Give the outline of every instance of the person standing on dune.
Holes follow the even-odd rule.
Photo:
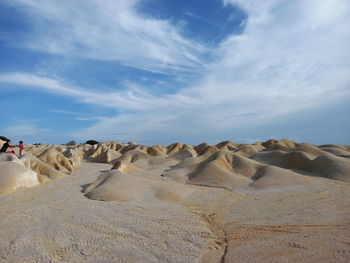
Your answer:
[[[19,141],[19,146],[18,144],[19,150],[19,156],[22,156],[23,151],[25,148],[23,142],[24,141]]]

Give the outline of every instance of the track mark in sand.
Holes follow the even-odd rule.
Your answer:
[[[54,258],[60,258],[62,259],[72,255],[74,250],[75,252],[79,244],[75,243],[72,243],[72,244],[65,246],[56,250],[54,251],[56,252],[51,253],[51,256]]]
[[[225,225],[228,241],[228,252],[230,260],[235,258],[238,262],[245,257],[247,257],[244,262],[256,262],[252,259],[259,256],[259,262],[279,262],[281,256],[286,255],[290,255],[289,259],[285,262],[319,262],[321,259],[327,262],[350,262],[350,244],[345,242],[349,239],[348,235],[349,231],[349,225],[291,225],[269,226],[236,225],[233,223]]]
[[[335,256],[337,258],[345,258],[349,260],[350,263],[350,250],[340,249],[336,251]]]
[[[128,238],[133,236],[131,235],[123,232],[115,225],[111,223],[100,224],[86,225],[81,225],[69,223],[70,224],[66,223],[65,225],[70,227],[74,230],[80,229],[80,230],[84,232],[88,232],[96,234],[101,234],[105,236],[109,239]]]
[[[41,239],[40,244],[48,253],[49,254],[51,254],[55,252],[59,249],[59,245],[56,243],[55,238],[54,236],[48,236]]]
[[[294,248],[304,249],[308,249],[309,248],[299,243],[292,242],[288,242],[287,245]]]
[[[57,221],[58,225],[66,230],[64,237],[59,233],[55,236],[56,240],[52,237],[47,237],[48,241],[45,250],[50,251],[49,258],[55,261],[70,261],[74,259],[80,259],[93,256],[99,258],[103,258],[108,261],[108,257],[114,257],[121,245],[136,248],[138,254],[142,254],[152,262],[160,262],[159,258],[164,257],[164,261],[171,256],[177,255],[172,262],[178,262],[180,257],[185,262],[193,262],[200,253],[202,249],[209,241],[217,237],[210,231],[201,219],[171,218],[160,218],[162,219],[151,218],[147,215],[145,219],[134,220],[127,217],[116,221],[106,221],[97,223],[100,219],[93,220],[89,219],[75,222],[69,217]],[[182,249],[178,249],[178,245],[184,243]],[[68,240],[72,243],[61,244]],[[58,243],[62,247],[56,247]],[[97,255],[97,251],[103,253]],[[101,249],[105,249],[104,253]]]
[[[21,215],[21,212],[19,211],[15,211],[17,212],[14,212],[6,214],[0,214],[0,224],[3,224],[7,219]]]
[[[200,258],[200,262],[225,262],[225,257],[227,250],[227,236],[225,231],[217,222],[216,224],[216,219],[218,215],[217,213],[207,214],[200,212],[195,212],[191,212],[198,215],[207,226],[213,233],[210,237],[213,240],[203,250],[202,254]]]

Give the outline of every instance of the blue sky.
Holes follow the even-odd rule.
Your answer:
[[[177,141],[193,144],[204,142],[215,143],[225,140],[249,143],[274,138],[287,138],[301,142],[350,144],[349,100],[350,96],[350,2],[346,0],[190,0],[117,0],[1,0],[0,5],[0,81],[1,113],[0,134],[17,141],[21,139],[28,143],[64,143],[70,140],[84,142],[89,139],[139,142],[146,144],[168,144]]]

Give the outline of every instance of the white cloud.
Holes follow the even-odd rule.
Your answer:
[[[87,90],[67,84],[61,80],[24,73],[16,72],[14,73],[0,74],[0,83],[26,86],[35,89],[39,89],[46,92],[71,97],[83,103],[95,104],[103,107],[114,108],[120,110],[134,110],[139,111],[150,110],[165,107],[171,107],[186,106],[184,105],[195,101],[190,98],[180,94],[170,95],[165,95],[162,97],[157,97],[148,93],[148,92],[134,85],[130,85],[125,91],[119,92],[103,93],[98,90],[98,86],[95,91]]]
[[[166,106],[161,110],[154,112],[154,116],[162,116],[162,120],[150,117],[142,113],[132,117],[125,123],[115,120],[115,127],[128,127],[132,121],[143,123],[138,116],[143,116],[149,125],[142,124],[138,126],[137,134],[148,133],[153,130],[158,136],[160,128],[164,133],[174,131],[191,134],[202,133],[211,134],[229,130],[253,123],[262,123],[270,121],[275,118],[294,113],[299,114],[306,110],[315,109],[329,103],[334,103],[338,100],[350,96],[350,54],[348,47],[350,40],[350,32],[347,27],[350,23],[350,2],[345,0],[297,1],[276,0],[266,1],[238,1],[232,0],[225,3],[231,2],[242,6],[248,14],[248,22],[244,32],[240,35],[234,35],[228,38],[215,52],[217,57],[222,58],[217,62],[208,65],[202,78],[193,86],[183,90],[174,96],[184,96],[189,103],[170,109]],[[136,134],[135,130],[129,129],[130,134]],[[99,125],[104,126],[103,121]],[[193,101],[197,102],[190,105]]]
[[[310,1],[287,1],[283,0],[259,1],[225,1],[227,2],[238,3],[248,12],[248,24],[242,35],[229,37],[217,51],[217,55],[222,58],[219,62],[212,64],[208,67],[206,76],[197,89],[201,97],[210,101],[220,101],[231,100],[236,106],[269,111],[290,112],[297,107],[301,108],[319,105],[325,96],[330,100],[338,98],[348,94],[350,78],[349,73],[350,55],[348,48],[350,33],[344,26],[349,24],[350,18],[343,9],[350,11],[350,2],[340,0],[332,0],[333,8],[329,10],[331,19],[314,18],[321,15],[313,9],[326,9],[319,6],[328,5],[330,1],[324,0],[310,5]]]
[[[52,112],[57,113],[71,115],[80,115],[81,113],[71,111],[61,110],[52,110]]]
[[[139,0],[106,0],[102,1],[94,0],[64,0],[60,1],[52,0],[12,0],[7,3],[22,7],[23,11],[32,15],[32,21],[36,26],[36,33],[26,40],[21,39],[18,45],[54,54],[89,58],[106,61],[117,61],[125,65],[157,72],[163,72],[169,69],[182,70],[195,70],[202,65],[201,55],[208,51],[204,46],[183,37],[179,33],[177,27],[172,25],[166,20],[159,20],[142,16],[136,9]]]
[[[52,110],[52,112],[67,115],[73,115],[75,120],[84,121],[99,121],[107,119],[106,117],[100,116],[86,116],[88,115],[80,112],[76,112],[63,110]],[[0,76],[1,78],[1,74]]]
[[[1,130],[5,133],[3,134],[8,134],[11,136],[35,136],[49,132],[51,131],[48,129],[40,128],[33,124],[20,124],[18,125],[10,126],[3,129]]]
[[[103,117],[99,116],[101,117],[97,116],[99,117],[79,117],[75,118],[76,120],[83,121],[99,121],[103,120],[108,119],[107,117]]]

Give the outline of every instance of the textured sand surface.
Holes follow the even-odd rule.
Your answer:
[[[317,146],[284,140],[270,140],[265,142],[253,144],[239,144],[229,141],[211,145],[205,143],[195,146],[177,143],[167,146],[149,146],[133,143],[121,144],[113,142],[101,143],[97,145],[59,146],[28,146],[26,155],[18,159],[10,155],[0,155],[0,175],[0,189],[6,195],[0,195],[0,262],[326,262],[350,262],[350,147],[342,145],[327,145]],[[37,181],[32,182],[37,173]]]
[[[104,202],[87,199],[80,191],[81,186],[95,179],[98,172],[112,168],[107,164],[99,164],[85,163],[81,170],[69,177],[30,189],[23,189],[0,199],[0,262],[130,262],[196,262],[207,252],[206,248],[217,250],[219,259],[221,247],[215,243],[219,238],[201,217],[180,206],[165,202],[151,203],[132,203]]]

